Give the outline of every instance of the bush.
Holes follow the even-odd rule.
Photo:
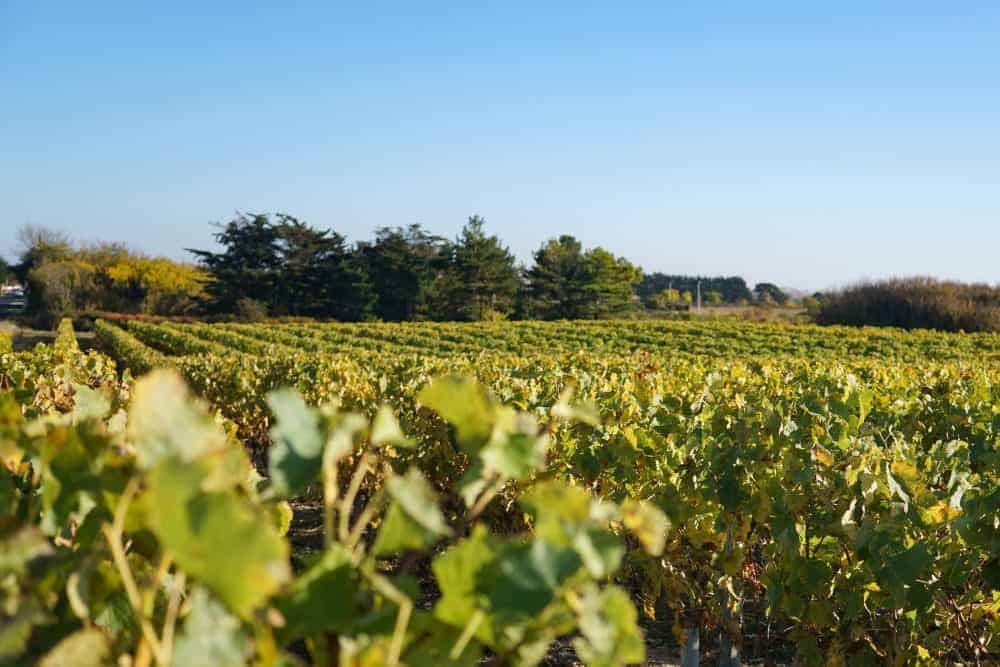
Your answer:
[[[915,277],[857,284],[827,295],[817,308],[816,321],[820,324],[890,326],[908,329],[921,328],[969,332],[1000,331],[1000,288],[982,284],[970,284],[942,281],[931,278]]]
[[[479,321],[490,322],[500,322],[507,321],[509,318],[507,314],[501,311],[491,308],[485,308],[479,315]]]

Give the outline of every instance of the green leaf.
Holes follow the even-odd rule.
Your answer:
[[[386,489],[393,499],[372,550],[375,555],[391,555],[410,549],[421,549],[431,546],[438,538],[450,536],[452,532],[439,508],[437,495],[419,469],[411,467],[404,476],[393,476],[386,482]]]
[[[487,440],[491,433],[495,417],[495,404],[485,389],[475,381],[467,378],[450,377],[432,380],[417,396],[418,403],[433,410],[455,427],[458,444],[471,453],[477,451]]]
[[[355,448],[355,436],[367,426],[367,420],[361,415],[354,413],[340,413],[330,427],[323,455],[324,465],[331,465],[351,454]]]
[[[136,458],[140,467],[148,469],[167,457],[176,457],[188,462],[202,455],[228,446],[226,436],[219,426],[196,404],[176,371],[161,369],[152,372],[136,382],[129,412],[127,431],[128,437],[136,449]]]
[[[593,577],[600,579],[609,576],[618,570],[625,555],[625,548],[620,539],[609,531],[593,528],[589,528],[578,531],[573,539],[573,545],[587,569]]]
[[[0,573],[21,576],[25,574],[30,563],[35,559],[52,555],[54,551],[45,535],[35,527],[27,526],[10,536],[0,541]]]
[[[62,640],[38,662],[38,667],[104,667],[112,665],[111,649],[107,638],[100,630],[93,628],[86,628],[73,633]]]
[[[887,464],[886,469],[887,482],[890,492],[890,497],[894,495],[899,497],[903,504],[904,512],[908,512],[911,499],[909,495],[900,483],[895,478],[890,470],[890,468]]]
[[[279,588],[289,575],[287,543],[281,538],[267,514],[266,508],[255,505],[232,490],[210,493],[201,491],[208,475],[201,462],[185,463],[176,459],[166,459],[152,470],[149,479],[148,502],[151,528],[185,571],[211,588],[234,612],[245,618]]]
[[[625,526],[636,535],[646,552],[657,557],[662,554],[665,544],[667,533],[670,528],[670,522],[664,512],[650,502],[629,500],[622,504],[622,520]]]
[[[477,610],[485,609],[486,601],[480,586],[482,576],[492,565],[496,558],[497,542],[482,525],[477,525],[469,537],[460,541],[436,558],[431,565],[442,596],[435,605],[434,614],[439,620],[457,627],[463,627]]]
[[[436,540],[435,535],[422,526],[405,512],[399,502],[393,500],[380,527],[378,535],[372,549],[372,553],[377,556],[392,556],[410,550],[422,550],[431,546]]]
[[[933,562],[933,557],[922,542],[914,545],[905,551],[889,559],[884,570],[885,576],[903,585],[912,585],[925,571]]]
[[[733,470],[726,470],[719,481],[718,490],[718,496],[721,503],[726,510],[730,512],[734,512],[738,510],[742,502],[745,500],[746,496]]]
[[[371,426],[370,439],[371,443],[378,447],[388,445],[409,449],[414,447],[415,443],[404,435],[391,409],[387,405],[382,405],[376,414]]]
[[[590,586],[581,595],[577,609],[581,637],[574,640],[573,645],[578,655],[587,666],[612,667],[645,663],[645,643],[637,622],[638,615],[627,593],[616,585],[601,590]]]
[[[105,631],[114,639],[124,635],[131,641],[140,633],[139,623],[125,593],[120,590],[113,593],[102,602],[95,606],[93,616],[94,624]]]
[[[271,508],[277,530],[280,535],[286,536],[291,527],[294,516],[293,510],[290,504],[286,500],[272,504]]]
[[[4,665],[9,660],[22,657],[34,627],[52,621],[34,598],[29,598],[19,602],[15,612],[10,615],[5,615],[0,626],[0,660]]]
[[[548,481],[536,485],[528,490],[519,501],[531,514],[535,524],[535,534],[539,537],[563,546],[570,544],[578,531],[591,525],[591,498],[585,490],[557,481]]]
[[[509,545],[500,551],[496,571],[487,573],[492,580],[489,595],[491,609],[503,617],[531,617],[539,613],[553,600],[556,590],[581,568],[581,558],[574,548],[556,546],[542,539],[536,539],[529,545]]]
[[[191,667],[240,667],[246,664],[248,638],[239,619],[235,617],[220,603],[214,599],[203,588],[197,587],[192,592],[189,599],[190,611],[184,621],[183,627],[174,647],[174,664],[178,666]]]
[[[512,433],[502,437],[493,439],[479,452],[486,471],[496,473],[506,479],[522,480],[543,467],[548,441],[547,437],[526,433]]]
[[[871,410],[874,394],[871,390],[863,390],[858,393],[858,402],[859,408],[858,421],[859,425],[864,422]]]
[[[421,611],[414,611],[408,629],[408,641],[404,650],[405,662],[408,667],[438,667],[445,665],[456,667],[475,667],[481,664],[483,646],[475,640],[469,642],[459,656],[453,658],[451,654],[463,628],[443,624],[432,615]]]
[[[284,643],[301,638],[316,636],[326,632],[345,633],[362,614],[363,610],[357,601],[359,581],[348,552],[334,543],[300,576],[278,600],[276,604],[287,624],[279,631]]]
[[[390,495],[406,513],[425,529],[439,537],[446,537],[451,535],[451,529],[448,525],[439,507],[437,494],[420,470],[415,467],[410,467],[404,476],[393,476],[386,482],[386,487]]]
[[[78,429],[59,429],[57,437],[49,438],[43,445],[40,452],[45,471],[41,480],[41,490],[42,508],[41,527],[46,534],[55,535],[64,529],[72,513],[77,513],[81,516],[94,504],[93,499],[101,493],[101,481],[99,476],[100,458],[84,440],[86,436]]]
[[[273,490],[282,498],[300,493],[316,479],[321,469],[324,439],[320,429],[320,417],[317,411],[309,407],[294,389],[284,388],[267,394],[267,404],[276,418],[276,423],[270,430],[272,445],[269,450],[269,471]]]

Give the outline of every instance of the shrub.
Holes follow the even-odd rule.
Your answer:
[[[932,278],[916,277],[891,279],[885,281],[860,283],[829,294],[820,304],[816,314],[817,324],[892,326],[906,329],[923,328],[966,332],[1000,331],[1000,288],[982,284],[968,284],[936,280]]]

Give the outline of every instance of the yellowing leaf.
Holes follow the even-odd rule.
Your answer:
[[[227,443],[226,436],[213,420],[199,407],[176,371],[168,370],[157,370],[137,381],[129,413],[127,436],[135,447],[137,463],[144,468],[150,468],[166,457],[177,457],[185,461],[190,461],[206,453],[225,447]]]
[[[670,522],[668,518],[658,507],[647,501],[635,501],[629,500],[622,504],[622,520],[627,529],[633,532],[642,544],[647,553],[656,556],[662,555],[667,534],[670,528]]]

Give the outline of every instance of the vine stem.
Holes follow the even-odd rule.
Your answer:
[[[169,665],[172,659],[173,641],[180,605],[181,594],[184,588],[186,580],[185,576],[183,572],[178,572],[169,600],[163,627],[161,643],[165,661],[164,664]]]
[[[148,617],[152,615],[155,602],[155,594],[158,587],[163,578],[167,573],[172,563],[172,556],[165,551],[162,555],[153,580],[154,582],[153,586],[147,589],[143,598],[143,614]]]
[[[365,528],[371,521],[376,512],[378,512],[384,504],[385,500],[385,495],[382,490],[379,490],[365,508],[359,516],[351,529],[347,538],[344,542],[346,549],[350,552],[354,551],[360,540]],[[356,560],[360,560],[360,547],[356,555]]]
[[[734,619],[731,607],[729,588],[723,587],[721,591],[720,601],[722,606],[721,613],[721,628],[719,646],[719,656],[718,663],[719,667],[739,667],[741,663],[739,645],[739,632],[735,628],[739,627],[740,620],[738,616]],[[730,519],[726,534],[724,552],[728,557],[734,550],[733,538],[734,522]],[[734,590],[732,604],[739,605],[740,601]],[[730,577],[730,586],[734,585],[735,577]]]
[[[350,520],[351,511],[357,495],[364,478],[369,471],[372,457],[370,452],[366,450],[362,455],[357,467],[350,481],[347,492],[341,502],[338,535],[341,542],[345,542],[349,536]]]
[[[148,667],[151,663],[152,657],[149,644],[146,641],[144,637],[141,636],[132,665],[132,667]]]
[[[492,500],[502,489],[504,485],[504,481],[501,477],[493,483],[477,500],[469,512],[466,519],[467,523],[471,522],[481,514]]]
[[[484,620],[485,616],[482,610],[477,609],[471,617],[466,625],[463,629],[462,633],[453,646],[449,654],[450,660],[457,660],[463,652],[481,623]]]
[[[333,454],[333,447],[326,447],[323,454],[322,468],[324,514],[323,520],[324,534],[324,543],[327,548],[331,546],[334,540],[335,519],[339,492],[339,456]]]
[[[104,524],[102,530],[111,551],[113,560],[123,582],[127,597],[140,622],[140,627],[143,637],[153,654],[158,664],[167,665],[162,647],[151,624],[143,611],[143,600],[128,563],[122,543],[123,530],[127,511],[139,488],[139,479],[134,477],[128,483],[116,508],[112,525]]]
[[[401,656],[405,635],[413,608],[413,601],[384,576],[376,572],[370,571],[366,568],[363,572],[366,578],[370,580],[377,591],[396,604],[399,608],[390,647],[387,664],[393,667],[398,664]]]

